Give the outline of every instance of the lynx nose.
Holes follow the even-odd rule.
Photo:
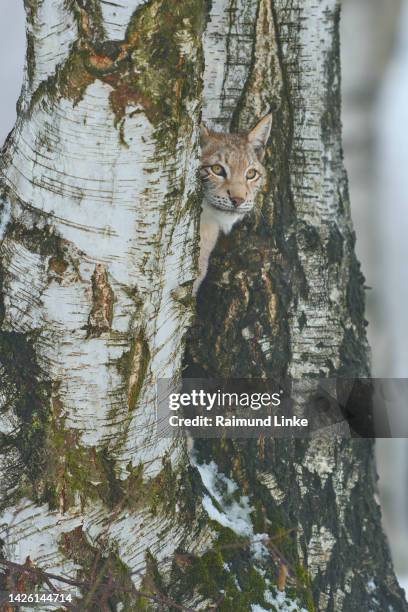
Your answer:
[[[230,196],[230,200],[234,206],[234,207],[238,208],[245,200],[246,199],[241,197],[235,196]]]

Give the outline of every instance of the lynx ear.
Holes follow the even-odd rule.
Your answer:
[[[267,142],[269,137],[272,125],[272,113],[269,113],[263,117],[257,124],[248,134],[248,142],[253,146],[261,160],[263,159]]]
[[[209,137],[210,133],[210,131],[207,126],[204,122],[201,122],[200,125],[200,134],[201,138],[203,141],[207,139]]]

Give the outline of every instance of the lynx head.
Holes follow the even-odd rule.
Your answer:
[[[261,119],[257,125],[250,131],[246,133],[226,134],[211,131],[203,124],[201,128],[201,141],[202,149],[200,173],[203,186],[203,212],[218,222],[222,231],[227,232],[232,228],[233,224],[253,209],[256,195],[262,184],[264,169],[262,162],[272,123],[272,115],[269,113]]]

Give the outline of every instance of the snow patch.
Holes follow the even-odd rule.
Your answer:
[[[254,509],[250,505],[248,496],[241,496],[239,501],[230,498],[237,490],[239,486],[223,474],[218,472],[218,467],[213,460],[208,464],[199,464],[194,461],[192,464],[196,467],[200,474],[203,483],[210,495],[205,495],[203,499],[203,506],[210,518],[216,521],[223,526],[228,527],[239,536],[248,537],[253,537],[253,528],[250,516]],[[221,508],[221,511],[216,508],[211,498],[213,498]]]
[[[269,537],[267,534],[263,533],[253,534],[250,548],[252,555],[255,560],[261,561],[269,557],[269,552],[264,542],[268,541]]]
[[[257,561],[261,561],[269,557],[269,552],[265,544],[269,538],[268,534],[262,533],[254,533],[251,519],[251,515],[254,510],[247,496],[240,496],[239,500],[232,497],[238,489],[238,485],[222,473],[218,472],[218,467],[213,460],[208,464],[198,464],[193,456],[191,460],[192,465],[199,471],[202,481],[209,494],[203,496],[203,506],[209,517],[217,522],[221,525],[229,528],[239,536],[250,538],[250,549],[253,559]],[[215,506],[214,500],[220,508],[220,510]]]
[[[272,592],[268,590],[264,592],[264,597],[268,604],[272,605],[277,612],[308,612],[305,608],[301,607],[298,603],[286,595],[285,591],[276,591],[275,595],[271,593]],[[251,604],[251,612],[268,612],[270,609],[267,610],[258,604]]]

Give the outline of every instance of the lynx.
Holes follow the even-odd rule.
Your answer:
[[[201,127],[201,145],[202,149],[200,173],[203,186],[203,196],[200,231],[199,275],[194,284],[193,292],[196,293],[207,273],[209,258],[218,238],[220,231],[228,235],[232,227],[254,208],[255,197],[262,185],[264,170],[262,163],[272,124],[272,115],[269,113],[261,119],[251,131],[244,133],[224,134],[210,130],[204,123]]]

